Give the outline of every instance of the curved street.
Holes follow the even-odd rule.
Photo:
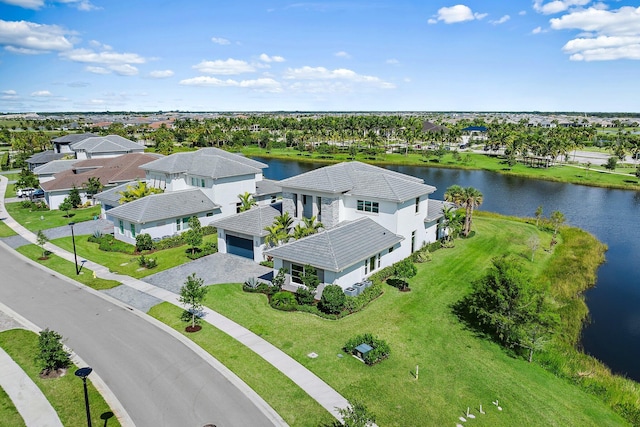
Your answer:
[[[93,294],[92,290],[79,287],[46,271],[11,251],[5,245],[0,245],[0,270],[3,276],[0,288],[0,301],[40,327],[56,330],[66,338],[66,344],[84,359],[101,377],[123,405],[136,426],[200,426],[211,424],[218,426],[270,426],[284,423],[263,401],[242,383],[230,380],[211,365],[202,354],[198,354],[160,326],[119,305]]]

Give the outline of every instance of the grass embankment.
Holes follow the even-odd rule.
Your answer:
[[[39,374],[40,370],[33,359],[38,351],[38,335],[30,331],[19,329],[0,332],[0,345],[22,368],[42,391],[57,413],[63,425],[68,426],[81,426],[87,424],[84,400],[84,393],[81,380],[74,376],[75,366],[70,366],[65,375],[56,379],[40,379]],[[102,397],[88,380],[88,387],[92,424],[102,426],[115,427],[121,425],[114,416],[106,421],[101,420],[101,415],[111,411]],[[2,425],[8,425],[2,419]]]
[[[519,163],[511,167],[503,159],[497,156],[461,151],[459,160],[455,160],[453,152],[448,152],[441,159],[437,159],[434,155],[424,156],[418,153],[400,154],[380,154],[371,156],[360,152],[354,160],[379,165],[394,165],[421,166],[478,170],[483,170],[533,179],[538,179],[609,188],[630,189],[636,190],[640,189],[640,180],[632,174],[635,170],[631,168],[620,168],[615,171],[628,175],[622,175],[606,173],[604,167],[592,165],[588,170],[568,165],[559,165],[548,168],[533,168]],[[247,156],[282,159],[309,162],[333,163],[352,160],[347,153],[327,154],[303,152],[292,149],[273,149],[268,151],[257,147],[244,147],[242,153]]]
[[[17,233],[1,220],[0,221],[0,238],[2,238],[16,235]]]
[[[77,281],[96,290],[110,289],[121,284],[116,281],[98,278],[94,278],[92,269],[82,268],[80,275],[76,275],[75,264],[71,262],[52,254],[48,255],[48,259],[44,260],[39,259],[43,254],[42,249],[36,245],[31,244],[16,248],[18,252],[42,265],[55,271],[65,276],[72,278]]]
[[[8,213],[20,224],[29,230],[35,232],[51,228],[68,225],[72,221],[76,223],[91,220],[96,216],[100,214],[100,206],[94,206],[87,208],[76,209],[71,211],[72,217],[64,217],[65,213],[59,210],[38,211],[22,208],[21,202],[14,202],[5,204]]]
[[[9,397],[4,390],[0,386],[0,420],[2,420],[2,425],[6,427],[24,427],[25,425],[24,421],[15,407],[13,403]]]
[[[187,257],[188,245],[184,245],[179,247],[149,252],[145,252],[145,256],[157,259],[157,267],[150,269],[141,268],[138,263],[139,255],[129,254],[118,252],[108,252],[100,250],[98,243],[92,243],[87,241],[88,235],[75,236],[76,246],[76,250],[79,257],[93,261],[104,266],[108,267],[110,271],[130,276],[136,278],[141,278],[192,261]],[[73,251],[73,245],[71,236],[52,240],[51,243],[68,251]],[[204,236],[203,244],[208,242],[217,243],[217,234]]]
[[[464,327],[452,311],[452,305],[469,292],[471,282],[483,275],[492,258],[508,253],[519,256],[535,276],[542,274],[559,254],[546,252],[551,236],[532,225],[500,218],[478,216],[474,222],[475,237],[465,240],[457,240],[455,248],[435,251],[431,262],[418,265],[418,275],[409,281],[412,291],[405,294],[385,285],[385,293],[362,311],[338,321],[325,320],[309,314],[280,312],[270,308],[264,295],[243,293],[240,284],[211,286],[205,302],[207,306],[248,328],[283,350],[315,373],[348,399],[361,399],[378,418],[378,424],[386,426],[454,425],[469,406],[476,415],[474,426],[541,425],[626,425],[625,421],[600,400],[536,364],[512,356],[497,344],[483,339]],[[370,367],[349,356],[337,357],[346,341],[357,334],[369,332],[387,341],[391,348],[390,358]],[[542,243],[533,263],[529,261],[531,254],[526,242],[532,234],[538,234]],[[175,317],[178,313],[164,304],[151,311],[159,318]],[[500,412],[490,403],[497,399],[504,410]],[[487,415],[479,415],[477,408],[481,403]],[[296,411],[296,401],[283,402]],[[313,360],[306,355],[313,351],[320,356]],[[415,366],[419,365],[419,380],[414,378]],[[219,346],[212,346],[215,357]],[[242,373],[243,367],[233,369]]]

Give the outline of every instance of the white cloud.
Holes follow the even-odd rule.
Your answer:
[[[505,15],[500,18],[501,19],[489,21],[492,24],[497,25],[502,24],[510,20],[510,16],[509,15]]]
[[[23,48],[18,48],[11,46],[5,46],[5,50],[12,53],[26,55],[36,55],[41,54],[44,52],[42,51]]]
[[[135,67],[129,64],[121,64],[119,65],[111,65],[109,68],[117,74],[125,76],[130,76],[139,74],[138,73],[138,69]]]
[[[264,53],[259,56],[261,61],[269,63],[272,62],[283,62],[286,60],[281,56],[270,56]]]
[[[386,64],[393,65],[398,65],[399,63],[399,61],[398,60],[394,58],[390,58],[385,61]]]
[[[344,51],[340,51],[334,54],[336,55],[334,56],[342,58],[349,59],[351,58],[351,55],[348,53]]]
[[[537,27],[532,30],[532,34],[538,34],[543,32],[543,31],[542,27],[539,26]]]
[[[102,74],[102,75],[106,74],[110,74],[112,72],[108,69],[103,67],[95,66],[88,66],[84,68],[87,71],[96,74]]]
[[[75,62],[88,63],[107,65],[140,64],[145,63],[146,59],[137,54],[131,53],[119,53],[108,50],[98,52],[88,49],[75,49],[70,51],[60,53],[60,56]]]
[[[257,67],[244,61],[230,58],[226,60],[202,61],[198,64],[194,65],[193,68],[203,73],[219,75],[232,75],[244,73],[255,72]]]
[[[430,24],[434,24],[442,20],[444,23],[449,24],[482,19],[488,15],[485,13],[474,13],[468,6],[459,4],[451,7],[443,7],[439,9],[437,15],[427,21]]]
[[[1,94],[0,99],[9,100],[13,100],[18,99],[18,96],[16,91],[14,90],[4,90],[6,91],[2,91],[2,96]]]
[[[33,53],[37,52],[44,53],[52,51],[65,51],[73,48],[73,44],[67,37],[76,34],[56,25],[47,25],[24,21],[8,21],[0,20],[0,45],[4,45],[7,50],[19,53]]]
[[[28,9],[32,9],[36,10],[43,6],[44,4],[44,0],[0,0],[4,3]]]
[[[290,86],[295,90],[315,93],[328,92],[353,91],[356,86],[380,89],[394,89],[395,85],[374,76],[362,75],[348,69],[336,69],[332,70],[322,67],[313,67],[306,66],[299,68],[289,68],[284,74],[284,78],[295,82]]]
[[[231,42],[227,39],[219,37],[212,37],[211,40],[213,43],[221,45],[229,45],[230,43]]]
[[[36,91],[31,93],[31,96],[34,97],[51,97],[52,95],[52,93],[50,91],[46,90],[42,90],[40,91]]]
[[[522,10],[520,11],[519,11],[518,15],[523,16],[527,14],[527,11],[526,10]]]
[[[535,0],[533,6],[534,10],[540,13],[545,14],[554,14],[566,11],[567,10],[572,7],[580,6],[584,6],[591,2],[591,0],[554,0],[547,3],[543,3],[543,0]]]
[[[90,40],[89,43],[91,46],[97,49],[105,50],[109,50],[109,51],[113,50],[112,46],[105,44],[102,43],[96,40]]]
[[[237,87],[250,89],[262,92],[281,92],[282,90],[281,84],[275,80],[270,78],[263,78],[248,80],[242,80],[240,81],[231,79],[223,80],[208,76],[200,76],[195,78],[185,79],[179,82],[180,85],[190,86],[213,87]]]
[[[149,77],[159,79],[171,77],[175,74],[172,70],[156,70],[149,73]]]
[[[570,54],[570,60],[581,61],[610,60],[623,59],[640,59],[640,8],[627,6],[611,11],[594,7],[583,10],[578,10],[550,20],[551,28],[555,30],[580,30],[581,34],[566,43],[563,48],[564,53]]]
[[[102,9],[92,4],[90,1],[86,0],[56,0],[60,3],[66,4],[72,7],[74,7],[81,11],[87,11],[97,10]]]

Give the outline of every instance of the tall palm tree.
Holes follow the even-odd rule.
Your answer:
[[[472,187],[468,187],[464,188],[458,185],[453,185],[447,189],[444,196],[446,201],[452,202],[457,206],[465,208],[466,212],[463,231],[463,235],[466,237],[470,234],[472,221],[473,210],[481,205],[483,201],[483,196],[480,191]]]
[[[249,210],[254,206],[257,206],[257,204],[253,197],[250,193],[246,192],[242,194],[237,195],[240,200],[240,206],[239,211],[242,212]]]
[[[307,231],[307,235],[309,235],[317,233],[320,229],[324,228],[323,224],[322,223],[317,221],[317,217],[315,215],[307,219],[306,217],[302,218],[303,224],[304,222],[304,227]]]
[[[288,211],[283,213],[275,218],[275,224],[277,224],[288,234],[293,223],[293,217],[292,219]]]
[[[265,237],[265,242],[268,247],[275,247],[279,245],[282,241],[286,239],[288,235],[282,228],[280,224],[275,223],[272,225],[268,226],[263,229],[269,233]]]

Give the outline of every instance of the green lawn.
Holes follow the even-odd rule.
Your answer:
[[[72,366],[68,369],[67,374],[57,379],[41,379],[38,375],[40,371],[35,362],[34,357],[38,350],[38,335],[29,331],[20,329],[0,332],[0,346],[15,360],[42,391],[58,414],[63,425],[68,426],[79,426],[86,425],[86,415],[84,403],[84,395],[82,381],[73,374],[76,367]],[[110,410],[103,398],[95,389],[92,384],[88,381],[89,398],[91,411],[92,424],[98,426],[105,425],[100,416]],[[116,427],[120,425],[116,418],[112,417],[108,422],[108,427]],[[6,425],[2,419],[1,425]]]
[[[33,232],[66,225],[70,222],[81,222],[91,220],[96,216],[100,214],[100,205],[87,208],[77,209],[70,212],[73,215],[69,218],[65,217],[65,213],[59,210],[39,211],[33,211],[21,207],[21,202],[13,202],[5,205],[8,212],[16,221],[28,229]]]
[[[15,184],[8,184],[6,190],[5,194],[5,198],[11,198],[16,197],[16,191]]]
[[[12,236],[17,234],[17,233],[1,220],[0,221],[0,238]]]
[[[61,274],[74,279],[83,284],[97,290],[110,289],[121,284],[116,281],[103,279],[96,277],[94,279],[92,270],[83,267],[80,275],[76,275],[75,267],[74,263],[66,260],[55,255],[49,255],[48,259],[44,260],[39,259],[43,254],[41,248],[33,244],[20,247],[16,250],[27,257]]]
[[[530,253],[525,242],[538,230],[533,226],[518,222],[479,216],[474,222],[476,236],[467,240],[457,240],[455,248],[435,251],[432,262],[418,265],[419,274],[410,280],[412,291],[403,294],[385,284],[385,293],[363,311],[338,321],[324,320],[309,314],[280,312],[270,308],[264,295],[242,293],[240,284],[211,286],[205,302],[207,306],[250,329],[290,355],[326,381],[348,399],[361,399],[377,415],[379,426],[413,426],[418,419],[422,425],[455,425],[467,407],[476,408],[482,403],[486,413],[472,421],[475,426],[535,425],[581,426],[628,425],[601,401],[534,364],[512,357],[496,344],[479,338],[461,324],[452,312],[452,304],[460,300],[470,289],[470,282],[482,275],[492,257],[508,253],[519,256],[535,275],[545,267],[552,256],[541,248],[548,247],[549,235],[541,232],[541,247],[538,251],[535,264],[528,261]],[[370,368],[350,356],[337,357],[348,338],[368,331],[389,342],[392,353],[388,359]],[[499,413],[491,402],[497,399],[504,410]],[[320,356],[313,360],[306,355],[313,351]],[[419,381],[412,375],[419,364]]]
[[[0,174],[5,176],[9,181],[15,181],[19,178],[20,174],[18,173],[0,172]]]
[[[449,152],[439,160],[433,155],[410,154],[406,156],[402,154],[380,154],[372,157],[361,153],[356,156],[356,160],[373,164],[383,165],[388,164],[486,170],[488,171],[520,176],[528,178],[565,182],[587,185],[628,189],[640,189],[640,179],[630,174],[636,170],[632,168],[620,168],[620,172],[628,172],[629,176],[601,173],[597,172],[598,168],[593,166],[589,172],[569,166],[560,165],[547,168],[532,168],[521,164],[517,164],[511,167],[501,158],[493,156],[462,151],[460,154],[461,160],[455,160],[453,153]],[[269,151],[255,147],[246,147],[241,152],[247,156],[259,156],[301,161],[326,162],[332,163],[351,160],[347,153],[328,155],[316,153],[301,152],[291,149],[273,149]],[[469,154],[469,162],[464,160]]]
[[[0,420],[2,420],[2,425],[6,427],[24,427],[25,425],[24,421],[18,412],[13,403],[9,397],[4,390],[0,386]]]
[[[117,252],[107,252],[99,249],[98,244],[87,241],[88,235],[76,236],[76,249],[79,257],[93,261],[109,268],[111,271],[137,278],[141,278],[167,269],[192,261],[185,255],[190,246],[184,245],[180,247],[162,250],[148,254],[149,257],[156,258],[158,263],[157,267],[150,269],[141,268],[138,263],[139,256]],[[71,237],[64,237],[66,238],[55,239],[50,242],[56,245],[71,252],[73,252],[73,246]],[[204,236],[204,242],[217,242],[217,234]]]

